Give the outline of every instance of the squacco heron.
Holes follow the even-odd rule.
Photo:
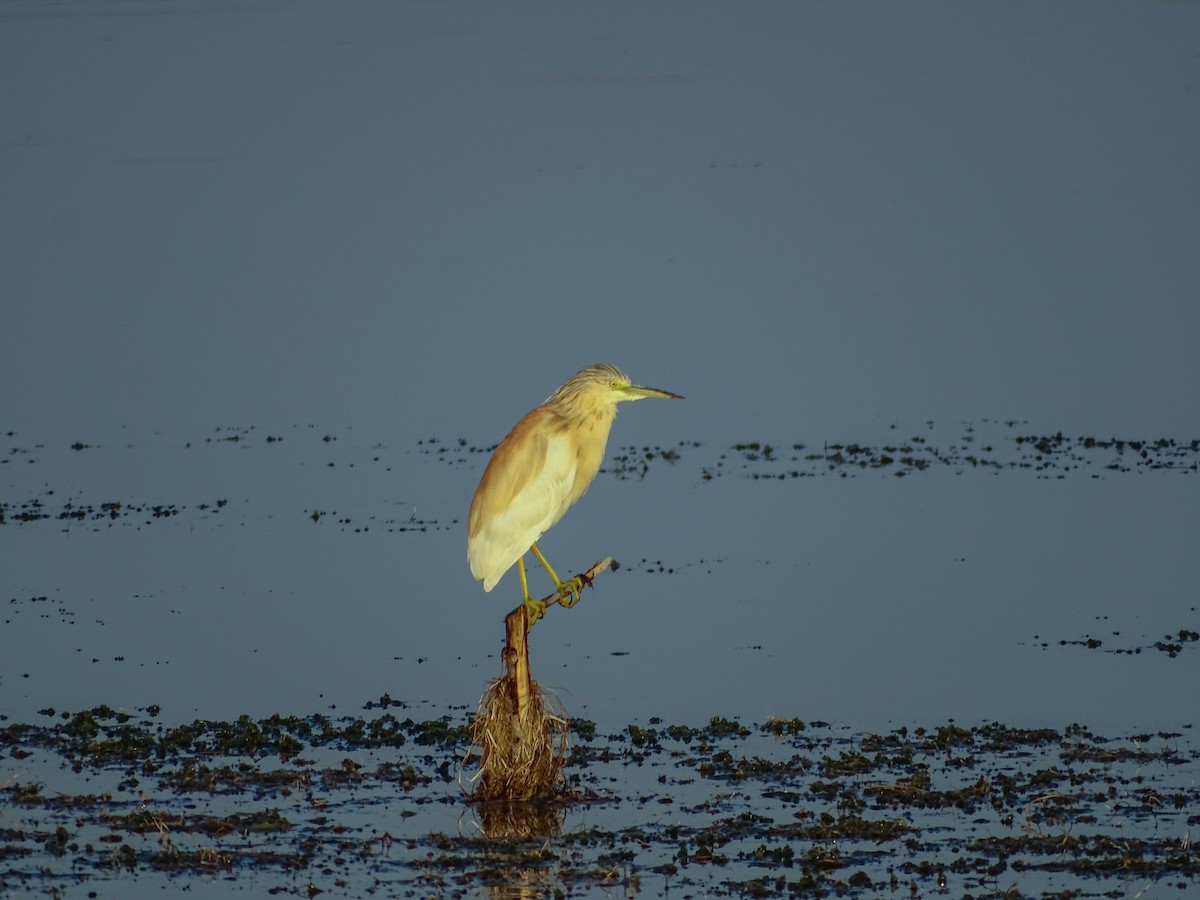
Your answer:
[[[581,370],[559,388],[545,402],[524,416],[495,449],[473,497],[468,518],[468,558],[473,576],[482,580],[488,592],[516,562],[530,625],[543,615],[547,603],[530,598],[523,558],[531,550],[555,584],[559,603],[569,608],[577,602],[584,583],[579,576],[563,582],[540,551],[536,543],[586,491],[604,459],[607,441],[619,402],[645,398],[684,399],[678,394],[632,384],[629,377],[611,365],[592,365]]]

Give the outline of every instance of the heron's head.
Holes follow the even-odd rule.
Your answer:
[[[664,399],[684,399],[681,395],[658,389],[634,384],[626,374],[614,366],[599,363],[582,369],[553,393],[545,403],[569,413],[589,413],[603,411],[613,414],[617,403],[652,397]]]

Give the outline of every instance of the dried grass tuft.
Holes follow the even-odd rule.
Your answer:
[[[524,716],[517,714],[515,679],[505,674],[493,681],[481,699],[478,713],[473,724],[472,738],[480,756],[480,768],[475,778],[476,788],[469,796],[469,801],[480,803],[559,799],[563,793],[562,774],[567,760],[569,720],[560,702],[552,697],[547,701],[536,681],[532,681]]]

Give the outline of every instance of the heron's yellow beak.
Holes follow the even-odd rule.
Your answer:
[[[683,396],[675,393],[654,388],[636,385],[629,385],[620,389],[621,400],[634,400],[646,398],[675,399],[684,399]]]

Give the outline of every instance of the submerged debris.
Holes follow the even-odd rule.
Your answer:
[[[1200,439],[1157,438],[1153,440],[1105,439],[1084,436],[1069,438],[1060,432],[1047,436],[1012,433],[1021,423],[984,420],[980,424],[962,423],[962,434],[938,440],[929,422],[930,433],[878,444],[831,440],[816,448],[798,442],[785,449],[760,441],[737,442],[713,464],[703,467],[702,480],[710,480],[734,469],[744,478],[777,480],[828,475],[848,477],[874,469],[901,477],[934,469],[947,469],[959,474],[970,471],[1027,472],[1041,478],[1061,478],[1069,474],[1086,474],[1090,477],[1155,470],[1195,473],[1200,469]]]
[[[1200,824],[1200,788],[1193,776],[1199,754],[1181,731],[1105,738],[1078,724],[1059,729],[953,723],[874,734],[786,717],[753,726],[717,716],[701,727],[661,722],[631,723],[605,736],[590,722],[573,722],[565,770],[571,798],[565,803],[467,805],[463,793],[476,759],[463,760],[475,724],[470,716],[401,721],[385,710],[401,705],[385,697],[368,718],[312,716],[164,724],[159,709],[135,715],[104,706],[73,713],[45,710],[46,723],[7,723],[0,733],[5,776],[0,781],[0,892],[64,893],[78,884],[100,892],[132,877],[153,889],[188,890],[190,879],[220,878],[255,892],[362,897],[480,892],[496,885],[525,884],[533,893],[570,896],[594,889],[645,895],[702,893],[719,896],[920,894],[1101,897],[1160,881],[1176,893],[1200,886],[1200,852],[1192,838]]]
[[[1161,639],[1145,643],[1129,643],[1116,631],[1103,638],[1088,635],[1078,639],[1060,639],[1052,643],[1062,647],[1075,646],[1121,655],[1138,655],[1145,651],[1155,651],[1165,654],[1168,658],[1175,659],[1186,649],[1200,646],[1200,632],[1184,626],[1176,632],[1163,635]],[[1050,648],[1051,642],[1034,635],[1033,641],[1042,648]]]
[[[794,442],[787,446],[758,440],[739,441],[715,458],[701,461],[697,477],[704,482],[732,473],[753,480],[782,480],[822,476],[852,477],[875,470],[901,477],[942,468],[962,475],[968,471],[1029,473],[1041,479],[1085,474],[1094,478],[1158,470],[1191,473],[1200,472],[1200,439],[1171,438],[1139,439],[1027,434],[1018,430],[1025,422],[983,420],[978,424],[961,422],[961,433],[936,442],[932,423],[927,423],[928,433],[880,443],[828,440],[819,447]],[[113,497],[59,496],[51,485],[42,495],[23,499],[0,498],[0,525],[49,521],[100,528],[124,524],[138,528],[186,514],[193,517],[230,516],[228,496],[186,503],[160,502]],[[423,533],[450,529],[455,524],[417,516],[415,511],[400,516],[359,511],[352,514],[308,507],[296,512],[318,524],[328,519],[350,532]],[[611,450],[601,471],[621,480],[645,478],[653,465],[677,465],[702,447],[700,441],[684,440],[671,447],[629,446]],[[428,456],[449,465],[469,465],[495,448],[471,445],[464,437],[449,443],[434,437],[416,439],[415,449],[394,451]],[[196,445],[219,448],[275,447],[285,439],[270,434],[260,443],[252,428],[217,428],[217,437],[208,436]],[[307,427],[309,442],[327,449],[338,438]],[[10,448],[8,458],[23,456],[31,463],[39,461],[43,449]],[[359,459],[363,463],[381,463],[381,452],[377,446]],[[69,449],[94,451],[97,445],[78,440]],[[338,463],[354,469],[355,460]]]

